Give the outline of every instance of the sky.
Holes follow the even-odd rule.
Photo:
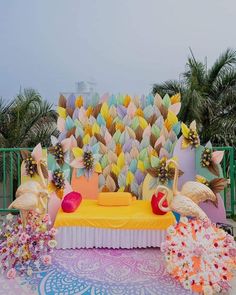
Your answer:
[[[153,83],[173,79],[178,79],[180,74],[184,70],[190,46],[196,57],[203,60],[207,55],[207,62],[210,66],[214,61],[227,47],[236,48],[236,0],[230,0],[105,0],[0,0],[0,97],[6,100],[14,98],[21,88],[35,88],[46,99],[56,104],[60,92],[75,92],[76,81],[87,80],[92,80],[96,82],[96,90],[101,94],[106,92],[136,95],[146,94],[151,91]]]

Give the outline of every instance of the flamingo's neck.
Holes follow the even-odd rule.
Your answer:
[[[41,168],[41,163],[40,160],[37,164],[37,170],[42,182],[43,187],[46,188],[47,187],[44,176],[43,175]]]

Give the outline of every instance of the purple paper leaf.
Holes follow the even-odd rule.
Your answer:
[[[118,105],[117,108],[117,113],[120,118],[124,118],[125,117],[127,113],[127,109],[123,106],[122,105]]]
[[[135,177],[136,181],[138,184],[139,186],[143,181],[145,176],[144,175],[141,171],[137,170],[135,174]]]

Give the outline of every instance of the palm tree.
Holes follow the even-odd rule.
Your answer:
[[[35,147],[39,142],[46,147],[50,145],[50,136],[53,135],[57,136],[58,134],[56,127],[57,114],[55,110],[53,110],[53,105],[42,99],[42,98],[38,92],[32,89],[25,89],[22,93],[18,94],[15,99],[6,104],[0,97],[0,148],[23,147]],[[15,192],[18,185],[17,166],[17,153],[13,153],[13,192]],[[6,155],[6,168],[7,179],[9,176],[10,164],[9,152]],[[2,153],[0,153],[0,172],[3,168],[3,164]],[[0,183],[2,180],[4,174],[0,173]]]
[[[180,120],[188,123],[193,120],[197,121],[201,139],[203,143],[210,139],[216,144],[236,145],[236,51],[228,48],[215,62],[212,67],[208,68],[206,63],[196,60],[191,50],[191,55],[188,59],[185,70],[179,81],[175,80],[171,80],[160,84],[153,85],[153,94],[159,93],[161,95],[168,93],[170,96],[180,91],[182,98],[182,105],[180,113]]]
[[[0,98],[0,147],[33,147],[40,142],[44,146],[48,146],[50,143],[50,135],[57,135],[56,126],[57,115],[51,104],[44,100],[42,98],[38,92],[32,89],[25,89],[22,93],[18,94],[14,100],[7,104]]]

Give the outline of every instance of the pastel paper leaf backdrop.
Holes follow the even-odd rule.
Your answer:
[[[137,97],[131,97],[128,95],[109,95],[107,93],[100,97],[96,94],[85,99],[80,96],[76,97],[71,94],[67,99],[61,95],[58,108],[59,117],[57,125],[60,132],[59,142],[73,134],[76,138],[78,147],[83,149],[83,145],[89,144],[94,149],[94,153],[100,153],[102,158],[98,159],[101,166],[101,172],[99,176],[99,191],[130,191],[139,198],[142,198],[142,189],[143,181],[147,173],[146,170],[151,167],[157,167],[161,157],[172,157],[177,138],[181,128],[177,116],[181,106],[179,94],[173,96],[165,95],[163,99],[158,95],[154,97],[152,95]],[[55,166],[51,158],[49,166]]]

